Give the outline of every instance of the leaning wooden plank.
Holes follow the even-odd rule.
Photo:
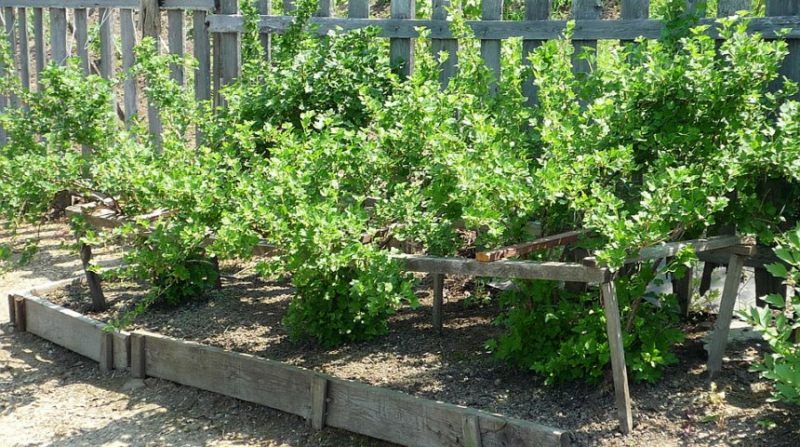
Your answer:
[[[576,242],[582,235],[586,234],[586,230],[579,230],[575,231],[571,231],[549,236],[537,239],[533,241],[525,242],[502,248],[486,251],[476,253],[475,259],[482,262],[492,262],[511,257],[521,256],[533,252],[570,244]]]
[[[726,346],[736,301],[739,292],[739,288],[743,263],[743,257],[734,253],[729,260],[717,319],[715,323],[711,342],[709,348],[709,355],[707,367],[710,376],[713,378],[721,372],[722,360]]]
[[[328,385],[327,425],[408,446],[431,447],[466,446],[463,425],[464,417],[473,416],[477,419],[483,447],[505,446],[560,446],[568,443],[569,435],[562,431],[530,422],[497,416],[471,409],[415,397],[394,391],[364,384],[331,378]]]
[[[58,65],[65,65],[67,56],[66,43],[67,45],[67,29],[66,10],[62,8],[50,8],[50,14],[51,26],[50,30],[51,44],[50,52],[52,60]]]
[[[505,260],[489,263],[485,263],[474,260],[454,257],[442,257],[418,255],[394,254],[391,258],[401,263],[406,271],[463,275],[485,277],[530,279],[555,280],[566,280],[574,282],[599,283],[605,282],[610,276],[608,270],[575,263],[523,261],[509,261]]]
[[[418,28],[426,28],[431,31],[429,37],[439,39],[452,39],[453,35],[448,26],[439,20],[413,19],[355,19],[332,17],[312,17],[309,22],[315,26],[314,32],[321,36],[340,29],[344,31],[374,27],[380,29],[380,36],[388,38],[411,39],[419,36]],[[659,38],[663,31],[663,23],[658,20],[634,19],[636,20],[582,20],[577,22],[573,34],[573,40],[599,40],[603,39],[632,40],[641,37],[653,39]],[[467,21],[467,25],[471,27],[476,38],[491,39],[504,39],[515,37],[532,40],[547,40],[560,38],[563,34],[567,22],[562,20],[541,20],[537,21]],[[778,38],[783,36],[782,31],[789,29],[786,38],[800,38],[800,16],[782,16],[753,18],[748,23],[748,31],[761,33],[765,38]],[[243,32],[243,17],[236,15],[215,15],[209,17],[210,32]],[[293,17],[277,16],[262,16],[259,23],[261,31],[275,33],[285,32],[293,21]],[[703,19],[700,24],[708,26],[707,35],[719,40],[718,24],[712,19]]]
[[[31,295],[22,295],[26,303],[26,321],[27,331],[84,356],[99,362],[107,359],[107,351],[113,348],[107,344],[102,340],[105,336],[104,324],[84,316],[72,310],[59,306],[48,301]]]
[[[309,419],[311,415],[311,392],[313,372],[251,355],[232,352],[218,348],[180,340],[146,332],[135,332],[145,337],[145,369],[147,376],[156,377],[218,393],[246,401],[264,405]]]
[[[620,315],[614,282],[608,282],[601,285],[602,299],[603,299],[610,353],[617,411],[621,430],[623,434],[629,433],[633,427],[630,396],[624,352]]]
[[[675,255],[681,250],[691,245],[697,253],[740,245],[752,245],[754,242],[753,238],[745,236],[725,235],[723,236],[716,236],[708,238],[674,242],[644,248],[640,250],[638,254],[627,258],[624,262],[627,264],[670,257]],[[596,257],[588,257],[583,259],[583,264],[591,266],[595,266],[599,265]]]

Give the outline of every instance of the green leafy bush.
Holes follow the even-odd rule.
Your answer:
[[[765,355],[762,362],[755,365],[753,369],[774,383],[773,399],[800,405],[800,341],[798,334],[800,323],[800,226],[784,235],[775,253],[783,262],[771,264],[767,267],[771,274],[782,279],[794,291],[787,299],[777,294],[768,295],[765,299],[769,306],[755,307],[741,313],[755,329],[760,332],[772,351]]]

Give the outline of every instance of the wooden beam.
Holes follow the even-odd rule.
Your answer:
[[[646,247],[640,250],[638,254],[627,258],[624,262],[628,264],[651,260],[666,258],[676,255],[679,251],[687,247],[692,246],[697,253],[731,247],[737,245],[751,245],[755,242],[751,237],[728,235],[711,237],[704,239],[699,239],[665,243],[661,245]],[[600,265],[595,257],[588,257],[583,259],[582,264],[589,266],[598,266]]]
[[[739,290],[740,281],[743,264],[743,257],[736,254],[732,254],[728,263],[728,268],[726,276],[717,319],[715,323],[714,330],[709,348],[709,355],[707,367],[709,374],[712,378],[716,376],[721,372],[722,360],[726,346],[735,305]]]
[[[515,257],[524,255],[533,252],[570,244],[575,242],[587,232],[584,230],[566,232],[537,239],[533,241],[525,242],[501,248],[476,253],[475,259],[481,262],[492,262],[510,257]]]
[[[509,261],[505,260],[489,263],[485,263],[470,259],[451,257],[442,257],[418,255],[395,254],[390,257],[399,262],[406,271],[462,275],[484,277],[532,279],[553,280],[566,280],[575,282],[600,283],[607,281],[611,276],[610,272],[603,268],[591,267],[576,263],[524,261]]]

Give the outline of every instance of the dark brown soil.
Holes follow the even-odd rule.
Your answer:
[[[687,340],[676,349],[681,363],[668,368],[658,384],[632,384],[636,428],[633,434],[623,437],[617,430],[612,385],[607,383],[596,386],[577,384],[546,386],[535,375],[499,362],[484,348],[485,342],[500,332],[491,322],[497,313],[496,305],[475,291],[473,283],[461,277],[447,280],[444,333],[437,334],[430,323],[430,289],[423,283],[418,292],[422,305],[416,309],[404,308],[390,320],[389,333],[371,341],[328,350],[311,341],[292,341],[281,321],[293,293],[290,284],[265,281],[233,264],[226,267],[223,289],[212,293],[210,297],[175,309],[152,309],[137,319],[134,327],[273,359],[425,397],[525,419],[575,432],[576,445],[800,445],[800,419],[796,408],[768,403],[770,385],[748,370],[749,363],[761,354],[759,341],[740,342],[730,347],[722,376],[713,384],[705,376],[703,340],[711,324],[702,321],[686,325]],[[106,290],[112,309],[91,316],[100,319],[112,318],[142,297],[145,289],[136,283],[107,283]],[[83,283],[49,294],[48,299],[80,311],[87,311],[88,295]]]

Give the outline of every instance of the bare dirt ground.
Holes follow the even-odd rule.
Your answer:
[[[32,335],[11,333],[5,301],[6,293],[50,281],[72,276],[80,272],[80,264],[75,252],[66,247],[73,239],[63,223],[42,226],[40,251],[26,267],[0,276],[0,426],[0,446],[270,446],[293,447],[318,446],[384,446],[388,444],[329,428],[314,434],[300,418],[233,399],[155,379],[133,381],[124,373],[101,374],[95,363]],[[113,262],[113,253],[99,251],[101,265]],[[24,238],[36,236],[35,228],[26,228],[18,236]],[[0,242],[8,242],[9,234],[0,229]]]

